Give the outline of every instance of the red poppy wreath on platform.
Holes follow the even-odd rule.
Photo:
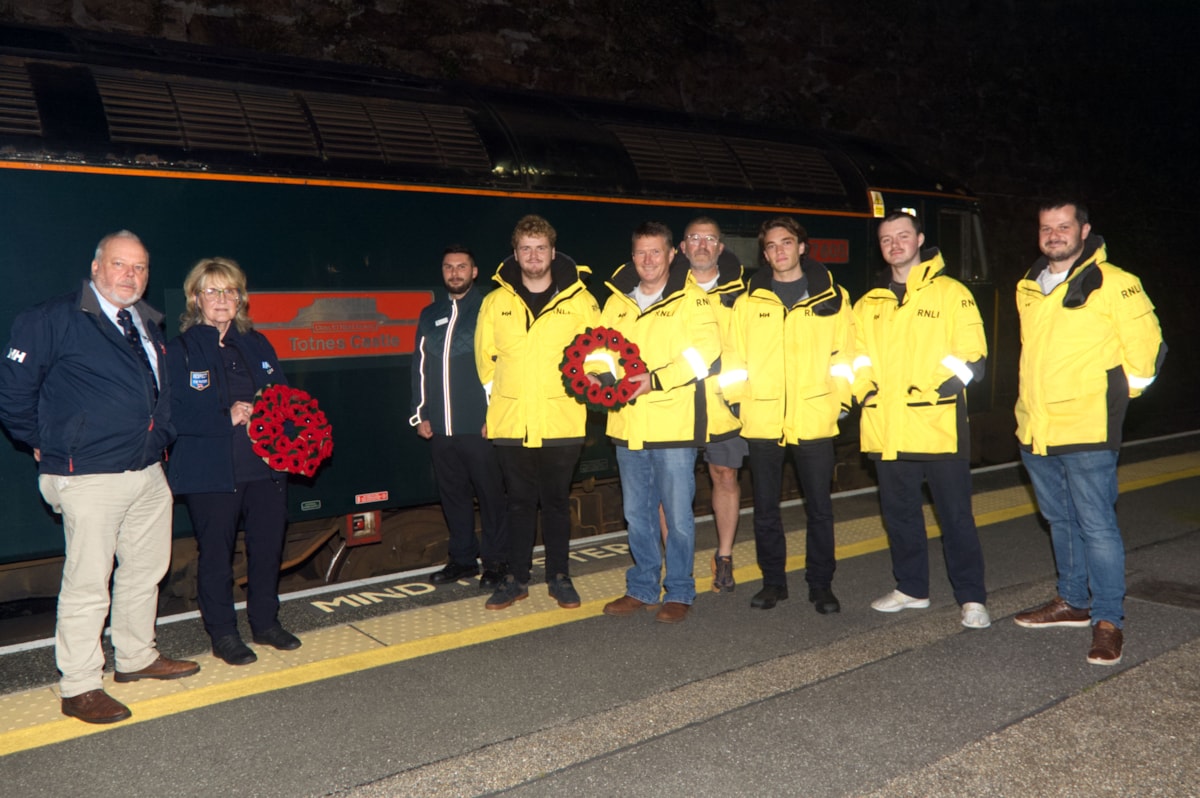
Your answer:
[[[629,341],[617,330],[604,327],[594,327],[580,334],[565,349],[560,369],[567,392],[592,410],[604,412],[621,407],[630,402],[639,385],[629,379],[633,376],[648,372],[637,345]],[[614,385],[597,385],[588,380],[584,367],[587,360],[607,360],[609,373],[618,378]]]
[[[333,450],[332,429],[325,415],[319,408],[317,400],[305,391],[287,385],[268,385],[257,393],[247,430],[253,449],[273,470],[313,477],[321,463],[331,455]]]

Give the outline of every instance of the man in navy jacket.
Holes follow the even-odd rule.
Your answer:
[[[30,447],[39,466],[39,487],[46,502],[64,518],[65,558],[57,611],[56,644],[63,713],[91,723],[111,723],[130,717],[130,710],[102,690],[103,653],[100,639],[110,608],[109,582],[111,577],[111,637],[116,657],[115,680],[174,679],[197,673],[199,664],[160,656],[154,643],[158,587],[170,561],[172,498],[161,465],[164,450],[174,437],[160,313],[141,300],[149,275],[149,254],[135,234],[123,230],[101,239],[91,266],[91,279],[75,292],[52,299],[17,316],[0,370],[0,419],[13,439]]]
[[[482,555],[484,570],[479,583],[482,590],[498,587],[506,570],[508,538],[505,522],[503,481],[497,457],[485,433],[487,400],[475,366],[474,337],[482,296],[474,284],[478,271],[468,248],[451,244],[444,253],[441,271],[448,296],[424,308],[420,315],[412,365],[412,415],[409,421],[421,437],[431,440],[433,464],[444,515],[449,529],[449,562],[430,578],[436,584],[450,583],[479,573],[477,558]],[[482,541],[475,540],[474,497],[478,497],[482,527]]]

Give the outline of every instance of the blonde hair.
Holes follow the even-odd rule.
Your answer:
[[[201,291],[216,281],[237,290],[237,309],[233,321],[239,332],[244,333],[252,329],[253,325],[247,313],[248,301],[246,275],[235,261],[225,258],[216,257],[202,259],[191,270],[185,279],[183,288],[186,296],[186,308],[180,319],[180,332],[205,322],[199,302]]]

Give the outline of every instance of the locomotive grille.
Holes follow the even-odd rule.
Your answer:
[[[728,138],[727,142],[736,155],[756,189],[772,189],[792,193],[845,195],[846,189],[837,173],[821,151],[811,147],[748,139]]]
[[[327,157],[379,160],[391,163],[410,163],[479,172],[491,170],[490,158],[472,123],[462,108],[377,99],[360,99],[305,93],[304,99],[316,122]]]
[[[747,189],[751,187],[725,143],[719,136],[685,133],[660,129],[609,126],[609,130],[621,141],[634,164],[639,177],[645,182],[686,184],[728,188]]]
[[[29,77],[24,67],[0,63],[0,132],[22,135],[34,135],[39,136],[43,133],[39,114]]]
[[[95,69],[94,75],[108,121],[111,141],[150,144],[188,149],[205,149],[257,153],[276,153],[316,156],[316,147],[308,122],[294,95],[284,91],[274,92],[192,82],[136,79]]]

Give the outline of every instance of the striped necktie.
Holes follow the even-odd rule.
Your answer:
[[[117,318],[125,334],[125,338],[140,360],[150,374],[156,401],[159,395],[159,391],[153,368],[139,334],[133,323],[132,317],[128,309],[122,308],[117,312]]]

